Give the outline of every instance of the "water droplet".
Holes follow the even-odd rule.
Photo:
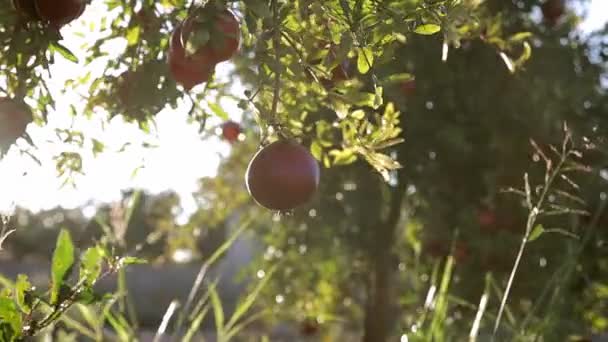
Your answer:
[[[602,178],[607,181],[608,181],[608,169],[601,169],[599,173]]]

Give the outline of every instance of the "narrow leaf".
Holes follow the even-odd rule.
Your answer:
[[[414,31],[415,33],[423,35],[431,35],[436,33],[440,31],[441,29],[440,25],[434,24],[422,24],[424,25],[419,25]]]
[[[69,61],[76,63],[79,61],[77,57],[67,48],[58,42],[52,41],[49,46],[50,50],[58,53],[63,57]]]
[[[50,301],[52,305],[58,302],[60,289],[69,274],[69,271],[73,265],[74,261],[74,248],[70,234],[68,230],[62,229],[57,240],[56,247],[53,255],[52,262],[51,276],[52,278],[51,297]]]
[[[539,238],[545,231],[544,227],[540,224],[539,224],[535,226],[529,236],[527,242],[531,242]]]
[[[31,304],[29,299],[28,301],[28,292],[32,287],[28,279],[27,275],[19,274],[15,286],[15,300],[17,304],[24,313],[30,313],[31,309]]]
[[[373,64],[374,59],[373,54],[370,48],[368,47],[358,48],[358,56],[357,63],[358,71],[362,74],[366,74],[370,69]]]
[[[81,280],[84,280],[84,284],[89,286],[93,285],[99,275],[101,271],[101,263],[103,255],[99,247],[95,246],[87,249],[83,255],[80,267],[80,272],[79,276]]]

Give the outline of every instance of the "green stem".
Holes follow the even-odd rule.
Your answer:
[[[500,325],[501,321],[514,280],[516,274],[518,270],[526,245],[538,216],[539,212],[542,207],[550,189],[557,176],[559,175],[568,155],[568,151],[563,151],[559,162],[556,168],[551,172],[546,180],[543,190],[536,204],[530,208],[530,212],[527,220],[525,233],[520,244],[518,253],[513,267],[510,274],[505,291],[502,298],[496,321],[494,327],[491,341],[494,341]],[[526,187],[529,187],[528,179],[526,173]]]

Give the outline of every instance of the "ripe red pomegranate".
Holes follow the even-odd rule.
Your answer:
[[[23,16],[29,19],[38,20],[40,19],[36,10],[35,0],[12,0],[12,3],[15,9]]]
[[[442,258],[447,256],[450,252],[450,242],[442,239],[431,239],[433,240],[426,241],[423,246],[423,251],[428,255],[434,258]],[[468,246],[465,242],[459,241],[454,242],[454,249],[452,255],[457,263],[464,262],[468,258],[469,254],[469,250]]]
[[[489,209],[484,209],[480,211],[479,211],[477,217],[478,215],[478,220],[480,227],[485,228],[492,228],[496,223],[496,217],[495,212]]]
[[[469,250],[468,245],[464,242],[460,241],[456,241],[454,245],[454,247],[453,256],[456,263],[462,263],[466,261],[468,259],[469,255]]]
[[[223,123],[221,127],[222,131],[222,138],[231,143],[233,143],[237,141],[239,136],[241,132],[241,126],[237,123],[233,121],[225,121],[227,122]]]
[[[211,76],[214,70],[215,64],[211,59],[209,55],[204,53],[187,56],[182,39],[182,25],[178,24],[174,30],[171,37],[168,58],[168,62],[171,74],[177,83],[182,85],[187,91],[199,84],[206,82]]]
[[[78,18],[84,12],[86,5],[86,0],[35,0],[35,7],[38,14],[42,20],[47,21],[53,26],[59,28]]]
[[[6,152],[16,141],[20,137],[25,133],[27,125],[33,121],[31,110],[26,104],[7,98],[0,98],[0,149],[2,153]]]
[[[319,324],[317,320],[313,318],[306,318],[306,319],[302,321],[300,327],[300,331],[301,335],[306,336],[313,336],[317,334],[319,330]]]
[[[560,18],[565,12],[565,6],[563,0],[546,0],[541,6],[542,13],[545,20],[547,22],[551,25],[555,25]]]
[[[434,258],[444,257],[449,251],[449,242],[441,239],[433,239],[431,240],[425,241],[423,251],[430,256]]]
[[[204,55],[212,60],[214,64],[228,60],[237,52],[240,40],[240,28],[239,23],[233,13],[226,9],[218,10],[209,6],[189,17],[184,22],[182,36],[182,41],[185,46],[190,39],[195,40],[197,35],[205,35],[209,39],[204,43],[196,48],[195,55]]]
[[[405,81],[400,84],[400,88],[402,93],[406,96],[408,97],[414,95],[414,94],[416,90],[416,83],[414,79],[410,79],[412,80]]]
[[[285,211],[293,209],[309,201],[315,193],[319,184],[320,172],[318,163],[306,148],[291,140],[279,140],[259,150],[249,164],[246,174],[246,182],[249,192],[256,202],[262,206],[272,210]]]
[[[331,81],[336,82],[344,81],[350,79],[352,75],[351,74],[350,70],[351,68],[350,61],[346,60],[341,63],[332,70],[332,76]]]

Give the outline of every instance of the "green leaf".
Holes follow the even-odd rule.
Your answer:
[[[127,40],[128,46],[132,46],[136,45],[139,41],[140,33],[140,27],[138,26],[133,26],[127,30],[126,38]]]
[[[357,156],[356,155],[352,149],[345,149],[343,150],[334,150],[330,151],[330,155],[334,157],[333,164],[336,165],[346,165],[351,164],[357,160]]]
[[[14,301],[8,298],[0,297],[0,338],[3,341],[14,341],[21,335],[22,327],[22,322],[21,315],[18,310]]]
[[[204,318],[205,318],[208,311],[210,307],[207,303],[197,314],[191,322],[189,327],[183,339],[182,338],[182,342],[189,342],[191,341],[193,336],[197,333]]]
[[[364,110],[360,109],[358,109],[354,111],[350,114],[350,118],[351,117],[357,120],[361,120],[365,118],[366,114]]]
[[[215,286],[213,286],[208,289],[209,292],[212,306],[214,315],[216,328],[216,333],[218,334],[218,338],[220,341],[223,334],[224,328],[224,310],[218,293]]]
[[[28,293],[32,287],[28,279],[27,275],[19,274],[17,280],[15,284],[15,290],[14,292],[15,296],[15,300],[17,304],[24,313],[31,313],[31,299]]]
[[[373,108],[377,109],[378,108],[383,104],[383,88],[381,87],[376,87],[375,92],[375,96],[373,106]]]
[[[80,279],[83,280],[85,285],[92,286],[101,272],[101,262],[103,259],[103,254],[100,248],[96,246],[87,249],[83,255],[80,267]]]
[[[269,271],[266,274],[246,297],[243,301],[238,304],[232,316],[229,321],[226,325],[226,330],[231,330],[236,324],[248,311],[254,303],[265,286],[276,270],[276,265],[271,267]]]
[[[532,53],[532,49],[529,43],[524,41],[523,46],[523,51],[519,58],[514,62],[516,67],[520,67],[531,58]]]
[[[545,230],[542,224],[539,224],[535,226],[529,236],[527,242],[531,242],[539,238],[545,231]]]
[[[58,303],[60,289],[69,274],[69,272],[74,262],[74,248],[70,234],[68,230],[62,229],[57,240],[56,247],[53,255],[52,262],[51,276],[52,278],[51,297],[50,301],[52,305]]]
[[[223,120],[227,120],[230,118],[229,117],[228,113],[224,111],[222,107],[218,104],[214,102],[207,102],[207,104],[209,107],[213,112],[216,115]]]
[[[358,56],[357,63],[358,71],[362,74],[366,74],[369,70],[373,64],[374,58],[373,54],[370,48],[369,47],[365,47],[363,48],[359,48],[358,51]]]
[[[312,154],[314,158],[320,161],[322,158],[323,153],[323,149],[321,145],[316,141],[314,141],[311,145],[310,149]]]
[[[121,267],[129,265],[140,264],[146,264],[147,262],[147,260],[135,257],[123,257],[119,260],[119,264]]]
[[[94,156],[97,156],[98,154],[103,152],[105,148],[105,145],[100,141],[96,139],[92,139],[93,147],[93,152]]]
[[[431,35],[436,33],[440,31],[441,29],[442,28],[438,25],[434,24],[425,24],[418,26],[414,31],[415,33],[423,35]]]
[[[520,32],[511,36],[508,40],[511,42],[517,42],[522,41],[532,36],[533,34],[530,32]]]
[[[56,52],[60,54],[61,56],[70,61],[76,63],[78,63],[78,59],[69,49],[62,45],[58,42],[52,41],[49,46],[49,47],[52,52]]]
[[[412,80],[415,79],[413,75],[409,73],[399,73],[397,74],[393,74],[383,79],[380,83],[384,85],[391,84],[399,83]]]

